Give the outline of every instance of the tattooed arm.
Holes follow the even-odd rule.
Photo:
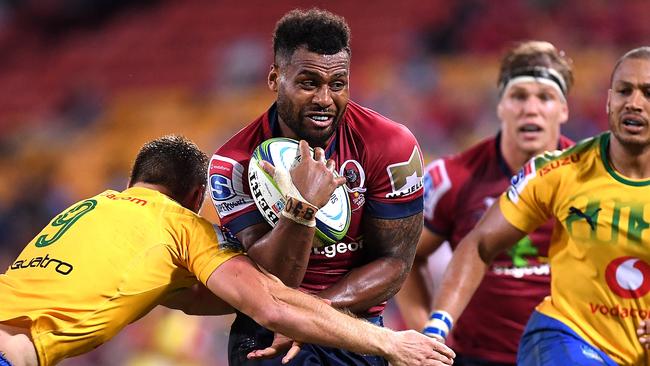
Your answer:
[[[352,270],[340,281],[319,294],[319,296],[331,300],[333,306],[339,308],[346,308],[355,313],[363,312],[395,295],[400,288],[410,270],[415,254],[418,239],[422,230],[423,224],[422,212],[406,218],[386,220],[365,216],[363,222],[364,244],[370,261],[366,264]]]

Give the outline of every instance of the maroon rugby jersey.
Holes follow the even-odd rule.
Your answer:
[[[547,262],[547,253],[554,223],[550,221],[523,239],[509,251],[501,254],[495,259],[466,309],[456,322],[448,343],[457,353],[494,362],[515,363],[519,340],[528,319],[533,310],[550,291],[550,272]],[[482,141],[460,154],[436,160],[426,167],[424,180],[425,190],[424,205],[425,227],[433,232],[446,238],[454,250],[460,241],[477,223],[489,206],[493,204],[507,187],[513,174],[500,153],[499,135]],[[568,139],[562,136],[558,148],[565,148],[573,143]]]
[[[341,242],[317,249],[313,249],[301,288],[311,293],[317,293],[337,282],[353,268],[363,265],[372,257],[372,243],[364,243],[360,225],[363,214],[384,219],[395,219],[407,217],[422,211],[423,203],[422,183],[423,167],[420,149],[415,138],[406,127],[354,102],[349,102],[334,137],[325,150],[326,158],[334,160],[340,174],[347,178],[346,189],[349,195],[352,211],[350,226],[346,236]],[[239,132],[216,151],[210,162],[209,175],[211,197],[221,220],[222,229],[230,240],[237,242],[234,235],[245,228],[265,221],[255,205],[249,189],[247,169],[253,150],[262,142],[270,138],[280,136],[275,103],[268,111]],[[367,316],[374,316],[381,313],[386,303],[382,303],[369,309]]]

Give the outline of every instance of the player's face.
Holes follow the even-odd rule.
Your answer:
[[[325,147],[330,138],[335,131],[349,101],[349,55],[345,50],[333,55],[324,55],[307,51],[305,48],[299,48],[294,53],[289,61],[282,65],[274,65],[269,75],[268,82],[271,89],[277,92],[277,103],[279,122],[284,136],[306,140],[313,147],[318,146]]]
[[[568,120],[568,110],[567,105],[557,89],[545,84],[532,81],[513,84],[504,93],[497,107],[497,113],[501,121],[502,135],[502,141],[506,144],[514,144],[517,149],[528,155],[538,154],[548,150],[555,150],[560,136],[560,125]]]
[[[613,76],[611,89],[609,91],[607,109],[610,129],[617,140],[624,146],[635,146],[642,147],[650,145],[650,60],[642,59],[625,59],[619,66]]]

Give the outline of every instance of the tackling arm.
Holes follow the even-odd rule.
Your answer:
[[[233,313],[234,309],[226,302],[216,296],[202,284],[198,283],[191,287],[187,288],[182,288],[171,293],[160,304],[171,309],[175,309],[180,310],[189,315],[223,315]]]
[[[320,300],[284,286],[277,278],[262,274],[246,256],[237,256],[220,265],[210,276],[207,281],[207,287],[218,296],[252,318],[263,326],[302,342],[316,343],[338,348],[345,348],[354,352],[381,355],[395,365],[436,365],[451,364],[451,360],[454,356],[453,352],[442,344],[412,331],[402,332],[394,332],[351,317],[337,311]]]
[[[402,286],[400,290],[395,297],[397,303],[407,327],[411,329],[421,330],[429,318],[431,307],[431,295],[427,286],[425,277],[428,273],[427,267],[429,256],[435,252],[444,242],[445,238],[428,230],[423,230],[418,243],[413,266]]]
[[[361,313],[395,295],[399,290],[411,267],[416,249],[417,241],[421,233],[423,225],[422,212],[405,218],[389,220],[374,218],[366,216],[363,223],[364,241],[374,259],[368,263],[360,267],[352,269],[343,279],[320,293],[319,296],[330,299],[333,306],[340,308],[346,308],[355,313]]]
[[[482,280],[489,264],[502,251],[512,246],[526,234],[516,228],[505,219],[498,204],[491,206],[476,226],[468,235],[464,237],[454,252],[452,259],[444,275],[440,289],[434,299],[434,309],[446,311],[455,319],[459,317]]]
[[[282,280],[287,286],[298,287],[302,281],[305,273],[316,229],[295,223],[286,217],[281,217],[273,231],[266,222],[246,228],[237,234],[237,238],[244,246],[248,254],[256,263]]]

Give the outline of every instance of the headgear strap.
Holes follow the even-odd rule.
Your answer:
[[[555,88],[558,92],[564,101],[566,101],[567,90],[566,83],[562,75],[557,71],[551,68],[537,66],[532,67],[521,68],[513,70],[500,84],[499,89],[499,95],[502,96],[505,91],[511,86],[518,83],[527,82],[538,82]]]

